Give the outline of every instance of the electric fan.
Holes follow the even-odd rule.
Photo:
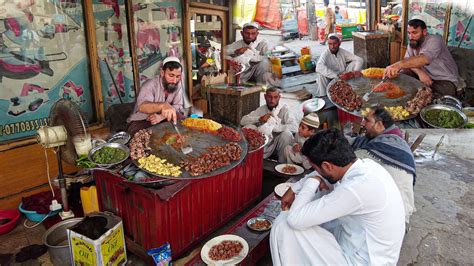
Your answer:
[[[50,111],[49,118],[49,126],[42,127],[37,132],[37,142],[46,148],[56,148],[56,152],[58,167],[58,178],[61,194],[61,198],[63,205],[63,211],[59,214],[63,220],[75,216],[69,208],[67,196],[66,184],[66,180],[63,174],[62,160],[72,165],[76,165],[77,154],[86,154],[91,148],[91,138],[86,129],[87,123],[78,105],[71,101],[66,99],[61,99],[56,101]]]

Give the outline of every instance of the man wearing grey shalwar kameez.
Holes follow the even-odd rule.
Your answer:
[[[316,66],[317,78],[317,91],[312,93],[314,97],[326,96],[326,91],[327,85],[341,74],[345,72],[356,71],[361,71],[363,64],[363,59],[339,47],[341,43],[338,37],[334,34],[330,34],[328,38],[328,49],[323,52],[319,58]]]

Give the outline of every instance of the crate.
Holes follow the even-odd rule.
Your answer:
[[[230,123],[236,126],[240,125],[241,118],[258,108],[260,105],[260,93],[263,89],[259,86],[235,89],[231,87],[229,88],[216,88],[211,85],[209,89],[210,91],[210,99],[209,112],[211,118],[217,121]]]
[[[93,171],[98,191],[100,211],[110,211],[121,217],[123,221],[127,243],[127,249],[143,258],[147,258],[145,251],[154,248],[162,246],[165,242],[170,242],[173,259],[179,258],[210,234],[259,199],[262,187],[263,163],[263,148],[247,155],[241,164],[226,172],[209,178],[189,181],[178,181],[182,183],[180,191],[171,191],[166,187],[160,190],[148,188],[128,182],[118,175],[102,170]],[[159,197],[164,193],[172,193],[165,201]]]
[[[113,266],[120,265],[125,265],[127,261],[123,225],[120,217],[110,214],[95,214],[90,217],[104,217],[107,221],[107,227],[111,227],[104,234],[97,239],[92,239],[75,231],[80,222],[72,227],[67,229],[69,244],[71,251],[71,261],[72,265],[109,265]]]

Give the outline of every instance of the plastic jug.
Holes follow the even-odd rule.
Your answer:
[[[272,66],[272,72],[276,74],[277,74],[278,78],[282,79],[282,72],[281,59],[278,57],[270,57],[270,61]]]
[[[85,215],[94,212],[98,212],[99,210],[97,192],[96,186],[92,185],[94,186],[86,187],[82,187],[80,190],[80,195],[82,203],[83,209]]]
[[[311,60],[311,55],[306,55],[299,57],[300,70],[301,69],[303,71],[307,70],[311,70],[306,68],[307,64],[304,63],[312,61]]]

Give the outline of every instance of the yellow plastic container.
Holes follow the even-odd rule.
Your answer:
[[[305,63],[311,61],[311,55],[306,55],[299,57],[300,70],[301,69],[303,71],[307,70],[306,67]]]
[[[272,72],[276,74],[277,74],[278,78],[282,79],[282,72],[281,59],[277,57],[270,57],[270,61],[272,65]]]
[[[99,210],[97,192],[96,186],[92,185],[94,186],[86,187],[82,187],[80,191],[80,195],[82,203],[83,209],[85,215],[94,212],[99,212]]]

